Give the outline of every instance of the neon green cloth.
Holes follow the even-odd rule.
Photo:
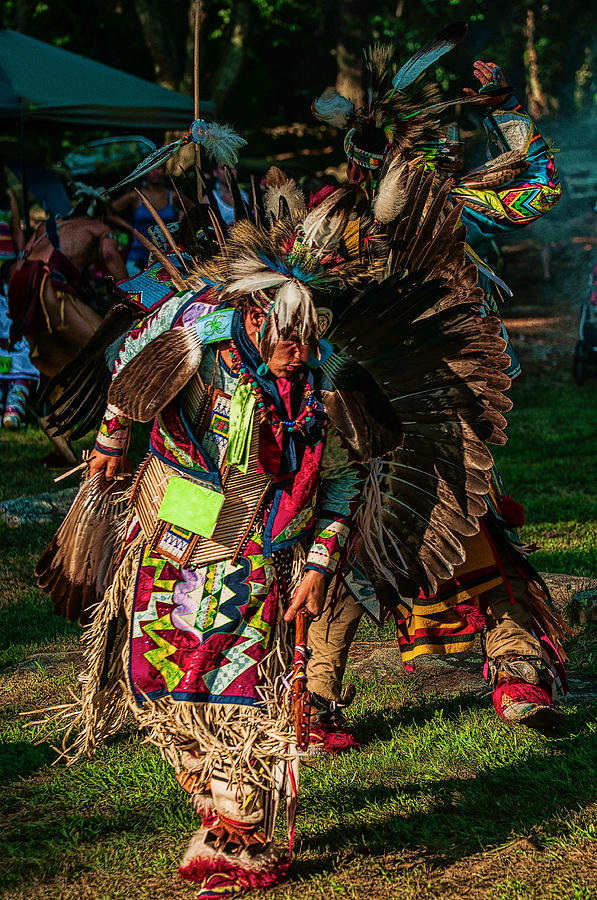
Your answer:
[[[224,502],[224,494],[210,489],[188,479],[177,476],[172,476],[169,482],[158,513],[159,518],[167,522],[208,538],[212,536],[221,508]]]
[[[238,467],[241,472],[247,473],[253,422],[253,415],[256,401],[255,396],[250,385],[239,378],[231,399],[227,453],[227,463]]]

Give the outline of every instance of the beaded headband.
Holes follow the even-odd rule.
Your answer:
[[[362,149],[356,146],[354,142],[354,136],[357,130],[353,128],[347,132],[344,142],[344,148],[347,158],[362,168],[367,168],[373,170],[380,168],[385,158],[385,154],[376,154]]]

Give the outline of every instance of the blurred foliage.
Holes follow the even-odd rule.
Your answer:
[[[372,40],[393,41],[401,58],[412,52],[449,22],[464,18],[470,23],[470,36],[434,73],[444,88],[453,91],[472,84],[471,62],[480,56],[501,63],[522,99],[529,84],[529,48],[526,27],[530,10],[533,18],[533,47],[546,114],[566,117],[577,111],[594,109],[596,97],[595,60],[597,48],[596,5],[578,0],[530,0],[505,0],[498,6],[491,0],[382,0],[369,4],[344,0],[203,0],[203,20],[201,34],[201,89],[203,97],[218,96],[221,115],[244,131],[296,122],[311,123],[310,100],[327,85],[336,82],[339,35],[346,26],[346,9],[352,9],[354,39],[360,47]],[[192,83],[192,37],[189,26],[190,0],[5,0],[0,10],[0,24],[143,77],[189,90]],[[59,128],[60,147],[50,128],[44,138],[57,157],[82,140]],[[166,52],[169,64],[160,64],[155,55]],[[84,134],[87,139],[103,133]]]

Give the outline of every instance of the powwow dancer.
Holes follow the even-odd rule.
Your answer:
[[[280,801],[286,791],[288,827],[292,835],[299,750],[305,746],[306,696],[301,690],[303,641],[298,641],[294,669],[289,624],[299,611],[320,612],[328,580],[343,578],[356,514],[361,534],[368,534],[380,573],[409,586],[411,579],[405,568],[381,562],[384,540],[402,548],[414,541],[421,561],[416,580],[432,585],[464,558],[460,538],[477,530],[493,461],[484,441],[501,441],[505,354],[497,318],[478,316],[482,297],[464,253],[464,229],[438,199],[428,213],[426,241],[420,242],[414,211],[427,205],[433,181],[421,171],[409,179],[396,233],[388,240],[367,214],[366,197],[356,185],[339,189],[310,211],[294,182],[273,169],[268,176],[265,223],[258,212],[242,221],[243,203],[221,253],[186,277],[186,289],[170,297],[129,333],[117,357],[104,420],[87,477],[67,517],[36,569],[40,585],[51,593],[56,609],[70,617],[85,616],[97,601],[85,639],[88,663],[73,755],[89,751],[119,728],[129,711],[173,766],[203,820],[180,866],[181,877],[201,883],[198,897],[226,897],[280,881],[289,865],[273,845],[273,827]],[[363,504],[363,493],[383,499],[384,489],[367,462],[391,452],[391,464],[412,472],[419,513],[409,521],[386,515],[382,505]],[[114,479],[128,440],[129,421],[154,419],[149,454],[124,494]],[[381,344],[380,329],[403,337],[398,345]],[[433,515],[429,495],[442,515]]]
[[[367,54],[370,83],[368,108],[360,111],[330,88],[312,105],[316,117],[347,130],[345,142],[350,180],[367,186],[376,220],[390,230],[409,174],[418,168],[436,172],[451,201],[464,203],[460,221],[467,226],[467,255],[478,266],[478,282],[484,293],[484,314],[497,314],[500,288],[508,290],[477,255],[486,240],[505,230],[530,224],[554,206],[561,192],[552,154],[531,120],[513,96],[504,100],[504,92],[510,93],[501,70],[493,63],[475,62],[474,73],[482,85],[480,95],[468,88],[462,100],[499,108],[484,122],[490,138],[497,143],[502,153],[465,177],[457,177],[463,147],[442,139],[438,113],[451,104],[439,102],[439,86],[426,82],[424,71],[457,43],[466,31],[462,24],[449,27],[395,71],[392,46],[374,46]],[[399,644],[407,667],[420,654],[470,651],[476,633],[485,628],[486,675],[493,687],[493,702],[497,713],[508,722],[540,726],[557,723],[563,714],[552,704],[555,697],[554,672],[564,680],[561,639],[567,627],[549,606],[547,589],[527,559],[514,528],[524,522],[522,507],[506,495],[495,468],[480,533],[465,539],[466,558],[451,578],[442,580],[432,593],[415,598],[411,611],[398,604]],[[313,708],[319,706],[319,726],[312,730],[314,745],[333,750],[357,746],[342,712],[353,695],[340,695],[350,645],[365,607],[372,608],[372,587],[361,570],[331,618],[325,615],[310,627],[312,654],[308,669]],[[512,380],[520,375],[520,366],[509,341],[506,373]],[[393,485],[397,494],[405,488]]]

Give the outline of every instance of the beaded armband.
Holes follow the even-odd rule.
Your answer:
[[[334,576],[343,549],[350,532],[350,526],[346,523],[329,518],[318,521],[312,545],[308,552],[304,571],[316,570],[330,577]]]
[[[131,420],[121,415],[112,407],[108,405],[98,432],[95,444],[95,448],[104,454],[112,456],[122,456],[126,449],[129,439]]]

